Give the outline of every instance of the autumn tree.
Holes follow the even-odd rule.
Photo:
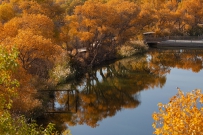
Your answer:
[[[170,34],[174,35],[178,35],[183,34],[184,30],[184,26],[185,26],[183,15],[184,13],[179,8],[179,3],[175,1],[169,1],[162,3],[161,7],[160,7],[156,9],[158,11],[156,12],[157,18],[157,22],[155,22],[156,27],[155,31],[160,35],[170,35]]]
[[[35,98],[36,94],[36,90],[34,86],[30,85],[31,76],[27,74],[27,73],[19,64],[17,59],[19,54],[16,48],[12,47],[9,49],[2,45],[0,45],[1,59],[0,57],[1,65],[1,70],[0,90],[1,100],[2,98],[1,104],[4,105],[4,109],[7,108],[12,111],[18,113],[20,112],[25,115],[30,114],[30,111],[34,109],[36,107],[40,107],[41,104],[39,100]]]
[[[167,1],[158,1],[159,0],[155,1],[156,4],[157,2],[159,6],[150,7],[153,8],[158,12],[156,12],[157,20],[159,21],[154,21],[154,25],[156,26],[155,32],[156,32],[163,35],[201,35],[201,27],[198,26],[199,22],[201,25],[202,19],[202,7],[201,9],[202,5],[201,6],[202,1],[200,0],[196,0],[192,1],[188,0],[180,1],[175,0]],[[146,2],[144,2],[143,5],[146,5]]]
[[[203,95],[200,90],[197,89],[192,91],[185,94],[178,88],[178,93],[170,99],[169,103],[165,104],[160,103],[158,104],[159,110],[159,112],[154,112],[152,116],[154,120],[154,122],[152,126],[155,128],[154,134],[160,135],[161,134],[169,135],[172,134],[184,135],[199,134],[197,135],[202,134],[203,128],[202,122],[203,118],[202,106],[203,100]]]
[[[62,15],[64,11],[60,6],[60,5],[56,3],[52,0],[31,0],[33,1],[27,0],[13,0],[8,2],[15,7],[14,10],[14,11],[20,15],[23,13],[32,14],[40,14],[45,15],[53,19],[56,19],[57,17]]]
[[[187,30],[190,35],[197,35],[195,36],[203,34],[203,33],[198,31],[202,31],[202,28],[197,25],[200,24],[201,24],[203,20],[203,10],[202,8],[203,4],[202,6],[203,1],[201,0],[185,0],[184,2],[183,0],[181,7],[182,5],[182,7],[185,12],[186,21],[187,25]],[[198,30],[199,29],[201,30]]]
[[[0,134],[27,134],[25,135],[32,134],[49,134],[56,133],[54,130],[54,125],[50,123],[45,129],[32,122],[33,123],[28,124],[26,121],[25,117],[22,116],[20,117],[16,115],[15,117],[11,114],[10,110],[12,107],[13,103],[13,99],[15,99],[18,95],[16,90],[19,85],[19,82],[17,78],[15,78],[15,73],[18,68],[17,58],[18,54],[18,52],[15,47],[10,50],[6,49],[4,46],[0,45],[0,96],[0,113],[1,117],[0,118]]]
[[[11,20],[8,22],[4,24],[4,30],[7,37],[14,37],[18,34],[18,30],[28,30],[33,31],[36,35],[40,35],[45,37],[46,38],[51,38],[53,37],[54,25],[53,21],[48,17],[44,15],[38,14],[23,14],[23,16],[21,17],[16,17]]]
[[[73,15],[66,17],[66,25],[62,29],[61,36],[62,40],[66,43],[68,50],[76,49],[72,56],[76,56],[74,61],[84,61],[87,65],[91,66],[107,59],[115,57],[116,51],[116,46],[121,45],[133,37],[136,31],[136,18],[139,13],[139,9],[136,4],[126,1],[117,1],[113,0],[106,3],[87,1],[84,5],[76,7]],[[78,52],[79,48],[86,48],[87,54],[82,58]]]
[[[58,55],[59,55],[62,50],[59,46],[55,44],[53,39],[54,33],[54,25],[51,19],[44,15],[36,14],[38,15],[32,14],[25,14],[21,17],[16,17],[12,19],[8,22],[4,24],[3,31],[4,34],[1,43],[9,48],[15,45],[18,49],[20,53],[19,56],[19,60],[21,61],[22,67],[30,72],[30,73],[40,75],[44,77],[48,75],[48,70],[52,68],[53,67],[54,59]]]
[[[21,85],[17,88],[18,97],[13,100],[13,104],[12,111],[16,113],[20,113],[28,116],[32,115],[32,110],[37,108],[41,110],[41,103],[36,97],[37,91],[36,86],[44,81],[41,80],[49,78],[49,70],[51,70],[61,57],[60,57],[63,52],[59,45],[56,44],[54,37],[54,24],[52,20],[48,17],[44,15],[40,14],[29,14],[25,13],[21,16],[15,17],[3,24],[0,24],[1,33],[0,34],[0,41],[1,45],[5,47],[7,50],[11,50],[15,46],[19,52],[18,57],[18,61],[19,67],[16,73],[12,75],[19,80]],[[34,79],[38,79],[38,84],[33,82],[35,82]]]
[[[150,8],[149,9],[150,5],[149,3],[145,3],[140,5],[141,9],[140,13],[139,14],[138,18],[136,18],[138,22],[140,22],[142,23],[139,23],[140,31],[137,32],[136,35],[140,34],[141,36],[144,32],[149,31],[155,31],[156,29],[156,24],[158,20],[157,14],[157,10],[154,8]]]
[[[38,63],[38,64],[41,63],[40,65],[47,66],[46,68],[47,70],[50,69],[51,63],[48,62],[52,62],[52,64],[55,56],[60,54],[56,51],[61,49],[60,48],[60,47],[52,43],[50,39],[46,39],[41,36],[35,35],[32,32],[28,31],[20,31],[22,32],[18,34],[14,40],[14,43],[17,44],[20,52],[19,57],[21,61],[24,68],[28,70],[30,67],[30,70],[36,70],[34,66]],[[44,72],[41,72],[41,76],[42,74]]]
[[[17,64],[18,63],[19,67],[16,72],[12,74],[12,77],[17,78],[21,85],[17,88],[18,97],[12,100],[14,105],[12,111],[16,113],[20,113],[28,116],[33,115],[32,110],[37,108],[41,109],[41,102],[36,98],[37,90],[38,85],[44,81],[49,81],[49,72],[61,58],[61,54],[64,54],[63,50],[56,43],[56,24],[59,22],[56,22],[57,16],[62,10],[57,6],[59,5],[53,6],[54,4],[49,1],[29,1],[23,0],[17,1],[4,1],[4,3],[0,5],[0,16],[5,20],[1,20],[0,25],[0,44],[5,48],[10,51],[14,47],[19,51]],[[56,82],[51,81],[53,86]],[[39,81],[35,81],[36,78]],[[6,15],[6,20],[4,15]]]

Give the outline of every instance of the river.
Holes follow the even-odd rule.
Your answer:
[[[55,89],[58,91],[51,91],[46,95],[50,95],[51,99],[47,102],[46,113],[46,119],[49,123],[51,121],[55,123],[59,129],[70,128],[72,135],[151,135],[154,131],[152,127],[153,120],[151,116],[153,112],[158,111],[157,104],[160,102],[167,103],[171,97],[177,93],[177,86],[184,92],[189,92],[196,88],[203,89],[203,50],[181,49],[177,50],[173,49],[151,49],[146,54],[140,55],[136,55],[131,57],[116,61],[113,63],[104,65],[93,70],[89,73],[87,73],[82,77],[65,84],[60,85]]]

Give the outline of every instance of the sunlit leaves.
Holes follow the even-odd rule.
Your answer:
[[[127,1],[120,1],[112,0],[107,2],[91,1],[87,1],[83,4],[85,5],[77,6],[74,11],[74,14],[70,16],[66,16],[66,24],[61,30],[61,38],[66,44],[68,49],[85,47],[87,52],[88,52],[86,56],[78,56],[77,61],[85,61],[87,65],[91,65],[94,63],[98,63],[105,60],[107,58],[115,56],[115,49],[117,45],[121,45],[127,41],[135,35],[137,26],[136,18],[140,11],[138,6],[134,3]]]
[[[175,1],[170,1],[164,2],[160,8],[156,9],[157,11],[157,18],[159,21],[154,24],[158,26],[156,27],[159,28],[159,32],[166,35],[166,34],[177,35],[187,35],[185,34],[194,35],[199,35],[203,34],[201,32],[197,32],[197,24],[202,22],[202,1],[200,0],[185,0],[180,2],[173,0]]]
[[[11,79],[15,78],[20,82],[21,86],[16,89],[18,94],[17,98],[13,99],[13,112],[17,112],[21,111],[21,113],[28,114],[30,110],[36,107],[40,107],[41,103],[35,96],[36,92],[36,89],[32,83],[31,85],[31,79],[35,79],[33,75],[37,75],[43,77],[48,77],[49,71],[52,67],[55,59],[60,53],[62,51],[60,47],[54,43],[53,44],[53,39],[54,25],[51,19],[44,15],[29,14],[25,14],[21,17],[16,17],[12,19],[4,24],[1,24],[0,29],[2,30],[0,36],[0,43],[6,48],[10,51],[15,46],[19,52],[17,56],[18,60],[17,62],[19,65],[17,72],[13,73]],[[8,60],[5,61],[9,64]]]
[[[156,129],[155,130],[154,134],[160,135],[161,134],[167,135],[176,134],[181,135],[202,134],[203,132],[203,120],[202,99],[203,95],[199,89],[194,90],[191,92],[185,94],[180,90],[178,88],[178,95],[174,96],[171,98],[169,103],[164,105],[161,103],[158,104],[159,110],[158,114],[157,112],[153,113],[152,118],[153,116],[154,122],[152,126]]]
[[[203,10],[202,8],[203,4],[202,6],[203,1],[199,0],[186,0],[182,2],[182,10],[186,11],[185,12],[184,17],[185,15],[185,21],[187,24],[187,30],[190,35],[194,35],[196,36],[201,35],[203,34],[201,28],[202,27],[198,28],[198,23],[200,23],[201,24],[203,20]],[[199,29],[201,30],[198,30]]]
[[[40,62],[45,64],[49,67],[43,67],[45,71],[46,70],[50,69],[50,64],[52,65],[54,61],[53,61],[57,54],[58,55],[62,51],[60,47],[54,43],[53,42],[54,29],[54,25],[51,19],[44,15],[37,14],[23,14],[23,16],[21,17],[16,17],[12,19],[8,22],[4,24],[1,28],[3,32],[2,36],[1,43],[2,44],[8,48],[12,47],[15,44],[19,51],[19,58],[24,69],[29,70],[33,64],[34,63],[39,65]],[[35,73],[34,74],[39,71],[39,70],[40,69],[35,67]],[[30,72],[34,73],[33,72],[33,71],[29,71]],[[33,70],[34,66],[32,69]],[[42,73],[41,71],[40,74]]]
[[[20,54],[19,56],[21,61],[25,68],[28,68],[31,63],[32,62],[36,59],[44,59],[51,60],[56,53],[57,55],[57,46],[52,43],[50,39],[42,38],[44,37],[36,35],[30,31],[20,31],[20,32],[16,37],[14,40],[14,43],[17,44],[20,52]]]
[[[27,109],[28,108],[32,108],[36,106],[32,106],[36,103],[36,99],[33,99],[33,91],[29,91],[30,88],[28,83],[30,79],[26,76],[22,76],[24,75],[23,71],[19,72],[21,67],[18,66],[18,63],[17,58],[19,53],[17,49],[13,47],[12,46],[9,50],[4,46],[0,45],[0,116],[1,114],[0,121],[0,134],[4,135],[5,134],[26,134],[24,135],[33,134],[45,134],[50,135],[48,134],[56,133],[53,124],[49,124],[45,129],[40,126],[39,126],[34,122],[32,122],[28,124],[26,119],[22,116],[20,117],[16,115],[15,114],[15,118],[10,112],[11,108],[13,110],[14,108],[12,107],[13,103],[16,108],[23,107]],[[16,107],[15,101],[18,97],[19,95],[20,97],[20,102],[25,102],[28,104],[22,104],[18,102],[21,105],[17,106]],[[20,92],[16,90],[19,90],[18,88],[22,88],[22,85],[24,89],[20,89],[20,90]],[[27,82],[23,84],[23,79]],[[30,102],[24,101],[26,100],[30,100]],[[19,81],[21,85],[20,87],[19,85]],[[30,93],[25,93],[28,92]],[[23,97],[21,96],[24,95]],[[28,106],[23,106],[26,105]]]
[[[17,35],[19,29],[20,30],[28,30],[33,31],[36,35],[40,35],[49,38],[53,37],[54,24],[53,23],[51,19],[46,16],[38,14],[39,15],[31,14],[25,14],[21,17],[18,17],[14,18],[8,22],[4,25],[4,30],[6,35],[12,37]]]
[[[2,100],[0,105],[5,105],[7,109],[8,108],[11,108],[11,103],[15,105],[12,108],[13,110],[21,108],[23,108],[22,113],[25,109],[27,111],[33,109],[33,107],[36,107],[40,105],[39,100],[35,99],[34,100],[34,95],[36,92],[33,87],[29,84],[30,80],[30,76],[22,69],[18,62],[18,57],[19,53],[16,48],[12,47],[11,48],[10,50],[1,45],[0,48],[0,77],[1,75],[0,82],[0,96]],[[15,101],[19,100],[18,101],[18,102]]]
[[[10,102],[10,99],[14,97],[16,93],[15,92],[15,88],[20,85],[19,84],[18,81],[14,78],[12,77],[14,72],[18,65],[17,63],[17,59],[18,53],[15,48],[13,48],[10,50],[4,49],[6,48],[1,45],[0,46],[0,96],[2,100],[6,100]],[[2,105],[6,105],[8,104],[4,104]]]

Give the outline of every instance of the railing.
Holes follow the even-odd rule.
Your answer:
[[[145,37],[145,41],[148,42],[152,41],[153,42],[157,42],[169,40],[203,40],[203,36],[168,36],[164,37]]]
[[[168,36],[168,39],[171,40],[202,40],[203,38],[203,36]]]

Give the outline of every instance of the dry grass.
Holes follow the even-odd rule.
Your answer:
[[[117,48],[117,52],[119,56],[124,57],[128,57],[133,55],[137,53],[144,52],[148,49],[148,46],[143,43],[143,41],[131,41],[127,42],[123,45],[122,46]]]

